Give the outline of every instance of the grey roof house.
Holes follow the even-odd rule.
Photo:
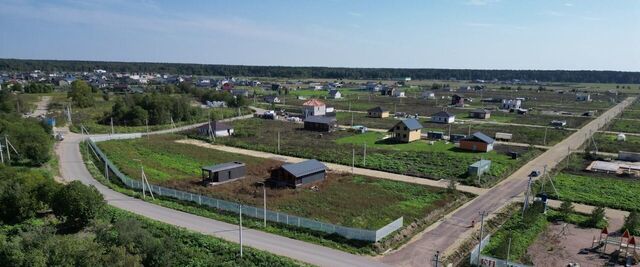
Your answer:
[[[326,176],[326,167],[322,162],[312,159],[301,162],[289,164],[285,164],[271,172],[271,182],[272,182],[279,186],[286,186],[295,188],[318,181],[324,180]]]

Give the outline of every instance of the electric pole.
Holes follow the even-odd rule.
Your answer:
[[[266,207],[266,182],[264,182],[262,183],[263,187],[263,225],[266,229],[267,216]]]
[[[529,179],[527,185],[527,187],[525,193],[525,198],[523,208],[522,215],[524,218],[524,214],[527,208],[528,208],[529,202],[530,187],[531,187],[532,176],[530,174]]]
[[[440,266],[439,265],[439,251],[436,251],[436,254],[435,254],[433,259],[434,265],[436,267]]]
[[[480,234],[480,238],[478,248],[478,266],[480,266],[481,258],[482,241],[484,237],[483,238],[484,232],[484,218],[486,214],[486,211],[483,211],[480,213],[481,217],[481,223]]]
[[[114,130],[113,119],[111,116],[110,120],[111,132],[112,136],[114,134]]]
[[[240,205],[239,208],[239,234],[240,252],[240,256],[242,259],[243,255],[243,241],[242,224],[242,205]]]
[[[363,150],[363,166],[366,166],[366,143],[362,144],[364,145]]]
[[[545,127],[544,139],[543,143],[546,147],[547,144],[546,139],[547,139],[547,135],[548,127]]]
[[[354,115],[355,114],[351,113],[352,117],[351,115],[351,125],[353,128],[354,124]]]
[[[280,131],[278,131],[277,134],[277,153],[280,154]]]
[[[354,174],[355,157],[355,148],[352,148],[352,166],[351,171],[352,169],[352,174]]]

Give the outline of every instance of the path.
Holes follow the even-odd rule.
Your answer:
[[[36,104],[36,108],[33,112],[28,115],[24,116],[27,117],[37,117],[46,115],[48,111],[48,106],[51,100],[51,96],[42,96],[38,102]]]
[[[294,163],[303,161],[308,159],[281,155],[267,152],[265,152],[245,149],[234,147],[210,144],[199,140],[189,139],[176,140],[177,143],[189,144],[232,153],[262,158],[274,159]],[[354,167],[353,172],[356,174],[379,178],[418,184],[442,188],[446,188],[448,185],[448,181],[444,180],[439,180],[439,181],[405,175],[398,174],[362,168]],[[458,184],[457,189],[461,191],[477,195],[482,194],[488,190],[486,189]],[[352,172],[352,168],[351,166],[331,163],[323,163],[331,170],[341,172]]]
[[[491,213],[495,212],[508,203],[521,198],[522,193],[526,187],[529,173],[534,170],[541,170],[545,167],[553,168],[566,157],[570,148],[576,149],[582,145],[590,135],[597,131],[599,127],[618,115],[621,109],[629,105],[634,101],[636,97],[629,97],[615,107],[610,109],[568,137],[526,164],[506,179],[482,195],[477,197],[455,212],[448,218],[439,222],[429,230],[424,233],[414,241],[384,256],[382,261],[395,266],[421,266],[430,265],[430,259],[438,251],[447,253],[450,247],[472,233],[473,229],[467,228],[472,220],[480,221],[479,212],[485,211]]]

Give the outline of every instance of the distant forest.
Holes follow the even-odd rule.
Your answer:
[[[50,71],[90,72],[96,69],[104,69],[111,72],[150,72],[174,74],[208,76],[276,77],[297,78],[359,79],[371,80],[410,77],[414,79],[433,79],[446,80],[452,78],[460,80],[473,80],[477,79],[488,80],[498,79],[502,81],[515,79],[526,80],[537,80],[543,82],[609,83],[636,84],[640,83],[640,72],[602,71],[536,70],[483,70],[461,69],[412,69],[390,68],[357,68],[261,66],[223,65],[199,64],[157,63],[82,61],[39,60],[0,59],[0,71],[18,71],[23,72],[37,70]]]

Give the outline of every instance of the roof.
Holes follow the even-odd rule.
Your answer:
[[[485,143],[489,144],[493,144],[495,141],[494,139],[488,136],[481,132],[475,132],[469,137],[464,140],[470,140],[474,139],[475,140],[479,140]]]
[[[294,176],[298,177],[318,172],[326,171],[326,166],[321,162],[314,159],[310,159],[312,160],[307,160],[302,162],[282,165],[282,169],[288,172]]]
[[[240,162],[226,162],[228,163],[223,163],[215,165],[210,166],[206,166],[202,167],[202,170],[206,170],[211,172],[215,172],[227,170],[234,168],[240,167],[244,167],[245,165],[244,163]]]
[[[328,124],[332,123],[336,121],[336,118],[334,117],[320,116],[309,116],[303,121],[306,122],[317,123]]]
[[[478,113],[489,114],[490,112],[489,110],[481,109],[477,109],[470,112],[473,113]]]
[[[311,99],[303,103],[303,106],[325,106],[325,103],[317,99]]]
[[[446,111],[440,111],[440,112],[433,114],[432,117],[454,117],[455,115]]]
[[[416,119],[410,118],[411,119],[406,119],[399,122],[395,125],[394,124],[394,128],[392,128],[388,131],[393,131],[396,125],[400,124],[404,124],[408,129],[413,131],[414,130],[422,129],[423,127]]]
[[[366,111],[371,112],[384,112],[388,110],[384,110],[382,107],[378,106],[379,107],[372,108]]]
[[[340,93],[338,92],[340,91],[333,89],[329,91],[329,95],[333,95],[331,96],[338,94],[336,93]]]
[[[489,165],[491,162],[490,160],[486,160],[482,159],[478,161],[470,165],[470,166],[475,167],[480,167]]]

